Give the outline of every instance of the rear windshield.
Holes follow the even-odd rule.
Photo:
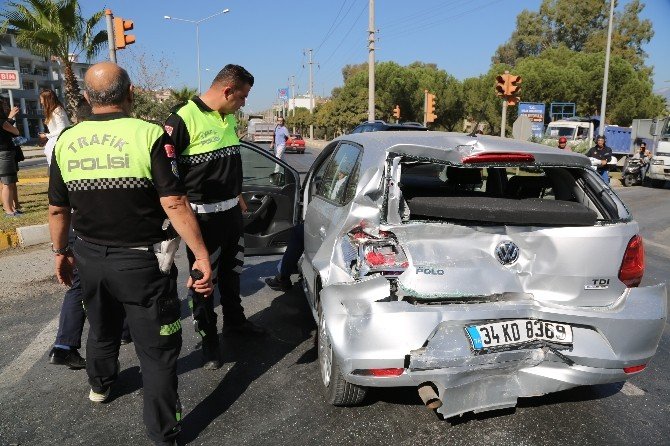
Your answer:
[[[609,195],[594,192],[599,186],[591,173],[585,169],[560,167],[536,168],[492,167],[470,168],[418,161],[402,163],[399,187],[401,192],[400,209],[401,219],[406,222],[421,220],[489,224],[555,226],[590,226],[599,221],[619,220],[619,211],[616,204]]]

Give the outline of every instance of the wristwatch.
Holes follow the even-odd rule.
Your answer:
[[[60,255],[64,255],[69,252],[71,251],[70,247],[71,246],[67,245],[65,247],[57,249],[54,248],[53,243],[51,245],[51,249],[54,254]]]

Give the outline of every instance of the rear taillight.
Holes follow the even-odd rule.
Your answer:
[[[395,377],[399,376],[403,374],[405,370],[404,368],[384,368],[382,369],[356,369],[352,371],[352,374],[363,376],[384,377]]]
[[[390,232],[380,231],[373,233],[364,229],[363,226],[357,226],[349,232],[350,239],[354,244],[358,245],[359,255],[359,260],[357,264],[358,271],[363,275],[374,273],[380,273],[384,275],[401,275],[408,266],[408,260],[402,248],[397,241],[395,235]]]
[[[627,287],[637,287],[640,283],[644,274],[644,249],[642,239],[639,235],[635,235],[629,242],[625,251],[619,272],[618,277]]]
[[[536,160],[533,155],[528,153],[504,152],[494,153],[496,152],[485,152],[465,157],[462,160],[462,164],[498,163],[532,163]]]
[[[640,365],[628,367],[623,368],[623,371],[627,374],[637,373],[645,369],[646,368],[646,364],[642,364]]]

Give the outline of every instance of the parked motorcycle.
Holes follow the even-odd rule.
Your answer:
[[[622,184],[626,187],[628,187],[643,183],[642,178],[642,169],[646,168],[639,158],[633,158],[632,155],[629,155],[624,166],[622,173]]]

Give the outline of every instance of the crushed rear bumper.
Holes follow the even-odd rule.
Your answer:
[[[376,387],[416,386],[426,382],[434,383],[444,404],[438,411],[447,417],[470,411],[481,411],[514,406],[518,397],[536,396],[582,385],[591,385],[622,381],[629,377],[622,368],[647,363],[655,354],[665,323],[667,312],[667,291],[665,285],[627,289],[614,305],[607,307],[570,307],[543,304],[531,299],[482,303],[431,305],[416,305],[400,301],[378,302],[390,294],[388,280],[379,277],[354,283],[327,286],[320,295],[334,355],[346,380],[355,384]],[[558,352],[544,345],[527,345],[514,350],[483,353],[474,352],[464,328],[469,325],[507,319],[536,319],[569,324],[573,327],[573,345]],[[355,371],[376,368],[405,368],[404,374],[396,377],[361,376]]]

